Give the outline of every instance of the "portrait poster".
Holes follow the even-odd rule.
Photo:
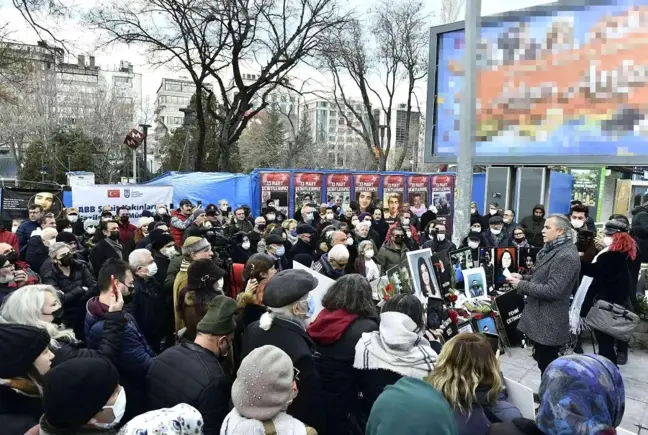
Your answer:
[[[407,200],[410,205],[410,210],[419,217],[427,210],[429,187],[429,177],[426,175],[411,175],[407,177]]]
[[[371,174],[354,174],[354,197],[357,202],[361,212],[371,212],[373,209],[373,201],[377,199],[380,186],[380,174],[376,173]]]
[[[427,328],[433,330],[440,329],[444,319],[444,315],[445,309],[443,300],[434,298],[428,298],[427,303]]]
[[[414,285],[414,292],[420,299],[424,303],[430,298],[442,299],[442,295],[441,290],[437,281],[432,262],[432,253],[430,249],[416,250],[418,251],[407,252],[407,261],[409,265],[410,274]]]
[[[496,326],[495,321],[491,316],[481,318],[476,321],[477,332],[484,333],[497,334]]]
[[[351,198],[351,174],[326,174],[326,188],[327,202],[332,205],[336,205],[341,206],[350,204]]]
[[[287,172],[262,172],[260,175],[261,204],[265,205],[268,200],[273,200],[274,202],[275,209],[287,216],[289,215],[289,201],[290,179],[291,175]]]
[[[439,252],[432,255],[431,259],[437,281],[441,290],[442,295],[445,295],[450,289],[452,285],[452,270],[449,265],[449,261],[446,252]]]
[[[452,222],[454,207],[454,175],[436,175],[431,177],[431,197],[430,201],[437,209],[437,222],[444,224],[449,237],[452,234],[453,230],[453,222]]]
[[[465,288],[464,292],[467,299],[488,299],[488,286],[484,269],[481,267],[470,269],[462,271],[465,284]]]
[[[468,269],[475,267],[472,257],[472,250],[469,248],[462,248],[455,251],[451,251],[449,254],[452,271],[453,281],[457,289],[464,289],[464,284],[462,271]]]
[[[398,219],[400,210],[404,201],[405,176],[401,175],[385,175],[383,178],[383,195],[384,219],[387,224],[391,225]]]
[[[473,333],[474,331],[473,327],[470,321],[468,320],[461,324],[457,325],[458,334],[465,333]]]
[[[458,326],[449,318],[442,323],[440,328],[442,332],[442,337],[446,343],[450,339],[459,334]]]
[[[61,217],[64,208],[63,203],[63,192],[60,190],[47,190],[12,188],[2,188],[2,210],[1,215],[4,220],[26,220],[29,216],[29,206],[36,204],[41,205],[45,214],[52,214],[55,219]]]
[[[495,262],[494,267],[495,273],[494,278],[494,286],[495,290],[499,290],[508,291],[513,290],[512,286],[506,282],[506,278],[512,274],[517,272],[517,249],[513,247],[501,247],[495,249]]]
[[[483,268],[485,272],[488,284],[489,292],[494,288],[494,261],[495,253],[493,248],[479,248],[479,267]]]
[[[294,196],[295,211],[299,211],[306,203],[314,203],[319,207],[322,202],[322,174],[316,173],[294,173]]]
[[[530,247],[528,248],[519,248],[518,267],[518,273],[525,275],[531,274],[537,259],[537,255],[541,248]]]
[[[508,292],[495,297],[495,305],[501,320],[510,345],[519,345],[522,341],[522,334],[517,330],[517,326],[521,317],[525,304],[523,296],[515,292]]]
[[[403,260],[400,264],[387,270],[387,276],[390,282],[394,287],[397,294],[403,293],[406,294],[415,294],[415,290],[412,281],[407,260]]]

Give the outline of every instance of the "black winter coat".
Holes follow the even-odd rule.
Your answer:
[[[160,352],[160,343],[165,334],[165,318],[164,314],[168,308],[166,304],[163,288],[156,279],[153,278],[146,280],[138,276],[134,280],[134,289],[132,302],[127,305],[126,309],[135,319],[142,333],[150,347],[156,354]]]
[[[58,290],[63,293],[62,301],[63,307],[63,323],[74,330],[76,338],[80,340],[84,340],[85,334],[84,328],[86,309],[86,303],[90,298],[98,295],[98,290],[95,281],[86,264],[78,261],[75,261],[70,270],[70,276],[66,276],[60,269],[58,265],[50,261],[43,265],[41,272],[41,277],[43,284],[51,285]]]
[[[201,413],[204,422],[203,435],[218,435],[223,421],[228,413],[231,393],[231,381],[219,359],[215,354],[192,342],[185,341],[180,344],[168,349],[155,359],[146,377],[148,397],[152,409],[170,408],[180,403],[186,403],[194,407]]]
[[[496,239],[494,235],[491,232],[488,228],[482,235],[485,244],[484,247],[491,248],[508,247],[513,246],[511,234],[507,233],[502,230],[501,239]]]
[[[544,243],[542,234],[542,230],[544,227],[545,219],[544,217],[539,220],[535,220],[533,215],[531,215],[526,217],[520,222],[521,226],[525,229],[526,237],[529,243],[533,247],[543,247]]]
[[[278,318],[274,318],[271,328],[267,331],[261,329],[258,321],[250,324],[243,337],[243,345],[241,357],[243,359],[253,350],[265,345],[272,345],[278,347],[290,356],[294,366],[299,372],[299,379],[297,383],[299,394],[288,408],[287,413],[322,434],[326,433],[325,428],[325,411],[322,405],[323,391],[320,377],[316,368],[312,350],[313,344],[302,326],[294,322]]]
[[[43,411],[40,398],[36,397],[29,397],[15,391],[7,386],[0,386],[0,429],[1,435],[24,435],[26,431],[38,424]]]
[[[327,345],[315,343],[315,348],[317,352],[315,361],[317,370],[322,380],[324,405],[326,412],[326,417],[328,434],[339,435],[358,433],[353,431],[354,427],[365,427],[369,415],[361,415],[361,404],[359,396],[360,388],[357,381],[356,371],[353,367],[355,355],[355,347],[363,333],[375,331],[379,328],[376,319],[358,318],[350,324],[338,341]]]
[[[45,260],[49,258],[49,248],[44,245],[41,236],[32,236],[28,241],[25,250],[25,260],[33,271],[39,272]]]
[[[355,369],[355,375],[359,390],[362,394],[362,398],[360,404],[360,415],[368,417],[371,411],[372,406],[386,386],[394,384],[403,377],[401,374],[386,369],[364,370]]]
[[[307,243],[300,239],[296,243],[288,252],[286,256],[292,266],[295,256],[299,254],[304,254],[309,256],[312,262],[316,261],[315,254],[315,250],[312,245]]]
[[[631,281],[629,267],[629,258],[626,253],[620,252],[606,252],[600,255],[595,263],[589,263],[581,262],[581,270],[582,274],[592,277],[593,279],[581,308],[581,317],[585,317],[592,307],[595,300],[599,299],[631,308],[628,305],[631,289]]]
[[[107,260],[111,258],[120,259],[122,258],[104,238],[91,250],[89,257],[95,276],[97,276],[102,266]]]
[[[53,368],[62,363],[74,358],[105,358],[115,365],[120,354],[124,330],[126,323],[126,318],[122,312],[106,313],[104,327],[101,339],[97,349],[90,349],[86,347],[84,342],[80,341],[76,342],[72,342],[65,340],[58,340],[60,347],[52,350],[54,355],[51,365]]]

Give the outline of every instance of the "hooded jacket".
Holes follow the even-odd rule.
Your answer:
[[[374,260],[381,266],[381,271],[386,272],[393,267],[399,265],[402,261],[407,259],[407,252],[409,251],[404,242],[400,248],[398,248],[390,241],[383,244]]]
[[[542,233],[545,221],[545,210],[544,205],[538,204],[534,206],[532,214],[523,218],[520,224],[525,230],[526,236],[531,246],[536,247],[542,247],[544,244]],[[537,219],[534,215],[535,210],[542,210],[542,217]]]

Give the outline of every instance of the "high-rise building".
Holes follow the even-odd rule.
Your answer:
[[[179,78],[163,78],[161,84],[156,93],[155,112],[155,138],[159,141],[166,133],[173,134],[175,130],[183,125],[184,119],[184,114],[180,109],[188,107],[192,98],[196,91],[196,87],[193,81],[189,79]]]
[[[412,108],[410,115],[409,138],[409,147],[400,169],[414,171],[423,163],[422,154],[424,151],[424,144],[420,142],[420,133],[422,116],[420,112]],[[391,119],[392,133],[390,154],[388,160],[388,167],[393,167],[394,162],[402,153],[405,145],[407,128],[407,105],[403,103],[396,106],[392,111]]]

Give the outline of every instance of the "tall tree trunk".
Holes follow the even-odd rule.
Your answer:
[[[196,86],[196,111],[198,127],[198,140],[196,146],[194,167],[194,171],[202,171],[204,167],[205,157],[205,151],[206,131],[207,129],[203,104],[202,86]]]

